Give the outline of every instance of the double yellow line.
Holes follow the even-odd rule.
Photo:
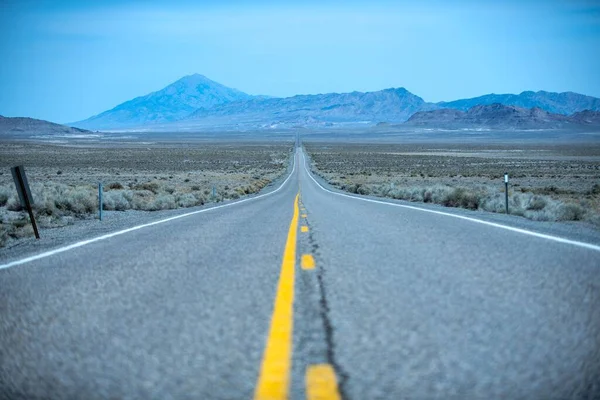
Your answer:
[[[255,400],[287,400],[289,396],[290,374],[292,358],[293,336],[293,309],[297,237],[299,217],[299,194],[297,194],[294,203],[294,210],[285,247],[278,286],[270,328],[255,392]],[[305,380],[307,399],[312,400],[339,400],[340,396],[338,391],[335,374],[331,365],[325,364],[312,365],[307,368]]]

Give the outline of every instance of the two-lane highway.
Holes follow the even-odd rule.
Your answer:
[[[304,153],[297,152],[294,171],[279,190],[257,198],[163,222],[4,265],[0,272],[0,398],[99,399],[275,399],[520,398],[591,398],[600,397],[600,247],[581,243],[426,211],[334,193],[321,186],[308,172]]]

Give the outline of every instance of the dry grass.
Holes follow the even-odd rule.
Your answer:
[[[442,145],[392,144],[381,145],[369,144],[359,144],[311,143],[304,145],[311,156],[313,170],[331,184],[349,192],[457,207],[505,213],[503,174],[506,170],[510,174],[509,205],[511,214],[520,215],[534,220],[557,221],[585,220],[600,225],[600,145],[594,145],[464,145],[446,144]]]
[[[34,210],[40,226],[46,228],[68,225],[78,218],[94,218],[98,211],[98,181],[103,183],[103,206],[105,210],[137,210],[152,211],[197,206],[212,202],[219,202],[258,192],[275,179],[285,173],[292,147],[287,144],[205,144],[194,146],[148,147],[67,147],[47,145],[5,143],[0,145],[0,247],[9,239],[32,235],[31,229],[20,206],[9,167],[20,164],[25,166],[34,199]]]

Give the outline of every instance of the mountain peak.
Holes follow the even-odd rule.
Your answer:
[[[195,74],[187,75],[170,84],[162,90],[166,90],[171,87],[184,88],[190,88],[192,91],[199,87],[210,88],[223,88],[230,89],[223,85],[206,77],[206,76],[196,73]]]
[[[97,129],[116,128],[176,121],[187,116],[196,110],[208,108],[225,103],[250,99],[254,97],[211,80],[203,75],[195,73],[195,74],[185,76],[158,91],[147,94],[118,105],[112,109],[83,121],[71,124],[80,127]]]
[[[214,81],[201,74],[197,73],[196,73],[184,76],[173,83],[183,82],[196,83],[204,82],[208,82],[217,84],[218,83]]]
[[[401,94],[405,94],[410,93],[406,88],[402,87],[397,88],[391,87],[393,88],[388,88],[381,91],[386,92],[391,92]]]

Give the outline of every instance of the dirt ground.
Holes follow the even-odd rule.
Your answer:
[[[305,147],[311,156],[314,170],[330,182],[346,190],[419,201],[424,201],[417,196],[413,199],[383,191],[382,187],[395,189],[402,188],[409,190],[433,187],[461,188],[468,192],[490,195],[504,192],[503,176],[506,171],[510,178],[509,194],[529,194],[541,199],[580,206],[589,218],[600,214],[600,144],[504,144],[496,145],[474,144],[366,144],[306,143]],[[475,202],[469,208],[483,208]]]
[[[64,146],[30,143],[10,143],[0,143],[0,185],[13,184],[9,168],[15,165],[24,165],[30,182],[36,182],[50,180],[57,183],[70,184],[90,184],[119,182],[125,185],[146,180],[166,181],[175,185],[190,186],[201,184],[218,184],[223,181],[239,182],[250,181],[253,176],[271,177],[280,173],[287,164],[291,144],[222,143],[185,145],[137,146],[127,146],[117,145],[109,147]]]
[[[130,209],[150,211],[194,206],[231,199],[257,192],[286,172],[293,146],[290,142],[264,143],[229,143],[225,142],[180,144],[174,143],[164,143],[151,145],[139,144],[120,144],[97,146],[88,144],[76,145],[63,145],[6,141],[0,143],[0,244],[11,237],[30,234],[17,198],[10,167],[23,164],[34,196],[36,213],[42,227],[63,226],[72,222],[73,218],[93,218],[98,210],[97,190],[99,181],[104,185],[103,207],[107,210],[126,210]]]

